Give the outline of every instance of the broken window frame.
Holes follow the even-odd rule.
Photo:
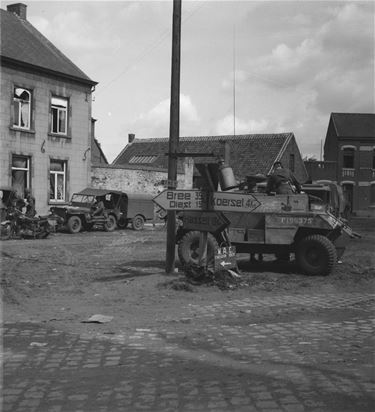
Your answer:
[[[15,86],[13,92],[13,127],[14,127],[26,130],[31,130],[31,110],[32,96],[31,91],[25,88],[21,87]]]

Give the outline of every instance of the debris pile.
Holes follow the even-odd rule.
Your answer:
[[[247,281],[244,280],[241,275],[229,269],[222,269],[214,272],[213,269],[207,269],[198,265],[192,264],[184,266],[181,272],[184,273],[184,276],[159,284],[159,287],[169,288],[175,290],[193,292],[197,290],[193,287],[202,285],[209,286],[215,286],[222,290],[231,290],[236,288],[249,286]]]
[[[210,286],[217,286],[220,290],[233,289],[246,285],[245,284],[241,276],[237,273],[229,269],[223,269],[218,271],[214,271],[197,265],[188,265],[184,267],[185,278],[188,282],[194,285],[200,285],[204,284]]]

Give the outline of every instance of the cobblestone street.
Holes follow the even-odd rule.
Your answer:
[[[329,411],[374,411],[375,402],[374,355],[374,294],[352,293],[322,293],[301,295],[279,295],[275,293],[267,297],[255,297],[211,302],[207,305],[183,304],[178,313],[162,320],[153,328],[119,331],[112,335],[73,334],[46,327],[38,323],[5,323],[2,328],[4,349],[3,358],[4,370],[3,411],[67,412],[162,411]]]

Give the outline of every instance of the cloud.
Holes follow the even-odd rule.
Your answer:
[[[35,15],[30,15],[28,19],[34,27],[38,30],[45,36],[55,45],[63,51],[66,50],[73,54],[77,53],[81,54],[87,52],[93,53],[102,50],[109,50],[118,48],[120,43],[120,38],[116,35],[111,34],[106,24],[102,24],[99,33],[98,31],[97,24],[93,25],[86,9],[79,10],[76,9],[72,10],[65,10],[57,12],[50,21],[41,16]]]
[[[295,133],[302,152],[319,152],[320,143],[325,137],[330,113],[335,111],[350,112],[374,112],[374,3],[314,3],[320,12],[300,8],[291,20],[286,20],[286,11],[279,7],[280,19],[284,26],[288,23],[288,32],[284,32],[278,19],[275,7],[267,24],[278,27],[280,35],[279,41],[258,55],[250,57],[238,67],[236,74],[237,111],[241,113],[240,118],[245,119],[244,112],[248,113],[254,124],[250,121],[238,122],[238,129],[254,127],[269,133],[280,131],[291,131]],[[218,122],[218,130],[233,131],[233,117],[227,117]],[[222,81],[222,92],[228,94],[232,88],[233,72]],[[298,36],[288,36],[288,33],[298,33]],[[271,6],[267,4],[264,9],[269,10]],[[300,27],[304,22],[306,27]]]
[[[269,123],[267,120],[263,119],[259,121],[251,119],[245,120],[235,117],[235,126],[233,115],[228,115],[219,120],[216,124],[214,133],[220,135],[230,135],[234,133],[234,126],[236,134],[249,134],[266,133],[269,128]]]
[[[352,74],[346,78],[351,79],[354,85],[373,80],[374,32],[374,25],[372,15],[364,5],[358,4],[346,4],[334,9],[330,20],[326,21],[319,30],[310,32],[310,37],[306,38],[296,46],[290,46],[284,42],[277,45],[268,55],[263,55],[254,61],[249,61],[247,73],[247,78],[241,81],[260,81],[273,87],[296,87],[308,84],[313,88],[318,87],[320,92],[324,92],[324,88],[319,88],[322,79],[328,84],[352,71],[356,71],[358,75]]]
[[[138,131],[136,133],[146,137],[165,137],[169,135],[170,107],[170,99],[168,98],[160,102],[152,108],[146,113],[141,114],[134,123],[133,129]],[[192,102],[190,96],[182,94],[180,96],[180,127],[181,131],[185,126],[190,124],[197,125],[200,121],[198,113],[196,108]]]

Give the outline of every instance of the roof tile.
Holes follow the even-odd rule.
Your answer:
[[[367,113],[332,113],[331,116],[335,125],[336,131],[339,137],[366,138],[371,138],[375,140],[375,114]]]
[[[228,142],[230,147],[230,162],[236,176],[241,177],[258,173],[267,173],[286,143],[293,137],[293,133],[282,133],[278,134],[268,134],[212,136],[182,137],[179,140],[179,153],[213,153],[217,156],[224,156],[224,142]],[[154,156],[158,155],[157,159],[153,162],[153,166],[163,169],[168,169],[168,157],[166,154],[169,149],[169,138],[152,138],[150,139],[135,139],[132,143],[127,145],[114,161],[113,165],[127,166],[134,156]],[[217,161],[217,157],[195,157],[195,163],[212,163]]]
[[[0,9],[1,43],[0,51],[2,60],[8,59],[13,60],[29,65],[47,70],[77,79],[90,84],[97,84],[92,80],[46,38],[27,21],[19,18],[16,14]]]

